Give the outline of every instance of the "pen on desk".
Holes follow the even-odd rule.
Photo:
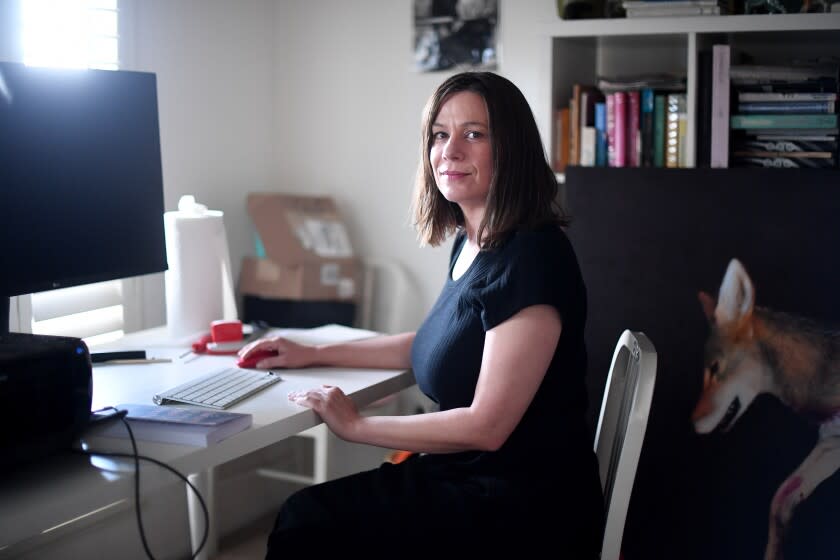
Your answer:
[[[90,357],[92,363],[99,363],[110,362],[116,360],[125,360],[146,359],[146,354],[145,350],[130,350],[126,351],[98,352],[91,352]]]
[[[125,365],[167,363],[171,363],[173,359],[165,358],[143,358],[141,359],[116,359],[96,362],[97,365]]]

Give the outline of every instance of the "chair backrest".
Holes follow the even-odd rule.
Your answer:
[[[605,387],[595,439],[595,450],[599,461],[600,477],[605,499],[606,521],[601,556],[601,560],[619,560],[623,533],[634,480],[646,429],[656,376],[657,354],[651,341],[642,333],[625,330],[620,337],[614,352]]]
[[[406,269],[394,259],[364,257],[363,262],[363,269],[360,306],[356,326],[365,329],[377,331],[386,334],[395,334],[418,329],[424,314],[412,278]]]

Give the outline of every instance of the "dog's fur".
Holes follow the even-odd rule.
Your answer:
[[[721,285],[717,302],[708,294],[700,291],[699,298],[710,325],[710,335],[706,343],[703,390],[692,416],[696,432],[701,433],[730,429],[759,393],[771,393],[797,412],[820,423],[818,442],[803,462],[780,486],[772,500],[765,560],[781,560],[785,533],[795,508],[812,493],[819,484],[840,468],[840,333],[823,329],[806,319],[754,306],[754,287],[742,264],[734,258],[729,264]]]

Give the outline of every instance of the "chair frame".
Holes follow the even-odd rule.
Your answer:
[[[601,560],[619,560],[625,523],[635,477],[646,429],[655,383],[657,364],[657,353],[651,341],[642,332],[626,330],[621,334],[615,349],[605,387],[597,428],[594,447],[599,461],[600,477],[605,500],[606,520],[601,556]]]

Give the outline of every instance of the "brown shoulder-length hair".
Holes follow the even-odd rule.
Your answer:
[[[433,139],[432,126],[442,105],[449,96],[457,92],[468,91],[476,93],[484,99],[488,113],[493,162],[493,173],[487,197],[486,211],[477,232],[482,248],[498,247],[515,229],[531,229],[550,223],[566,226],[569,219],[557,200],[558,186],[555,175],[547,161],[536,123],[529,105],[520,90],[509,80],[491,72],[465,72],[450,77],[438,87],[424,108],[420,146],[421,156],[417,172],[413,205],[414,221],[421,243],[437,246],[464,225],[464,217],[458,205],[445,199],[437,187],[429,157]]]

